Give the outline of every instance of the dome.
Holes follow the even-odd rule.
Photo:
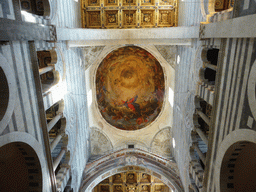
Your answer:
[[[133,46],[126,46],[128,47],[123,47],[109,53],[103,60],[97,69],[96,80],[96,91],[99,110],[104,119],[110,124],[115,127],[124,130],[137,130],[145,127],[154,121],[161,111],[163,103],[165,87],[163,69],[155,57],[145,50],[141,48]]]

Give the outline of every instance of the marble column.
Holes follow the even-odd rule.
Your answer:
[[[63,148],[60,153],[57,157],[53,163],[53,170],[55,171],[58,166],[60,162],[64,156],[67,150],[66,148]]]
[[[57,122],[62,118],[63,114],[64,113],[58,113],[47,125],[48,132],[52,129]]]
[[[210,126],[210,119],[200,110],[202,109],[196,109],[196,112],[207,124],[208,125]]]
[[[201,138],[208,147],[208,139],[204,132],[199,128],[201,127],[195,127],[195,130],[197,133]]]
[[[39,69],[39,75],[41,75],[48,72],[53,70],[54,68],[54,66],[49,66]]]

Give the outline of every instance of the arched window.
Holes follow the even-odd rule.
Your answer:
[[[206,63],[207,63],[217,66],[218,57],[219,51],[219,49],[211,48],[205,48],[202,50],[201,57],[203,62]]]

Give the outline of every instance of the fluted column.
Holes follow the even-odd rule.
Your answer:
[[[64,133],[61,131],[60,131],[52,142],[51,141],[50,148],[51,152],[53,152],[53,151],[62,138]]]
[[[198,143],[194,143],[193,146],[194,148],[197,152],[200,158],[204,164],[205,166],[206,162],[206,158],[204,154],[202,153],[197,144]]]
[[[53,170],[55,171],[59,164],[65,154],[67,150],[66,148],[63,148],[60,153],[57,157],[53,163]]]
[[[196,109],[196,113],[206,122],[209,127],[210,125],[210,120],[200,109]]]
[[[48,72],[53,70],[54,68],[54,66],[49,66],[39,69],[39,75],[41,75]]]
[[[208,139],[204,132],[198,127],[196,125],[195,130],[197,133],[201,138],[208,147]]]
[[[48,132],[52,129],[57,122],[62,118],[63,114],[64,113],[58,113],[47,125]]]

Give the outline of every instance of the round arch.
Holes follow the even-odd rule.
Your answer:
[[[1,53],[0,55],[0,61],[1,59],[0,66],[0,98],[1,102],[0,107],[0,134],[3,131],[9,122],[14,109],[14,108],[16,101],[16,84],[13,72],[11,68],[10,69],[9,64],[5,58]]]
[[[226,189],[224,190],[230,192],[234,189],[232,183],[233,182],[228,182],[224,183],[221,179],[222,178],[223,180],[223,175],[225,171],[229,171],[229,169],[233,167],[233,163],[228,163],[230,159],[234,159],[235,158],[230,158],[232,154],[237,148],[240,153],[240,148],[243,147],[249,146],[249,148],[243,150],[247,151],[251,149],[255,149],[256,143],[256,132],[252,130],[248,129],[239,129],[229,134],[221,144],[218,151],[215,166],[216,164],[215,169],[216,187],[219,191],[223,191],[223,187]],[[237,161],[243,160],[245,156],[241,153],[241,157],[239,153],[238,153],[237,157]],[[254,159],[256,158],[254,153],[249,157]],[[227,178],[227,180],[230,175],[226,174]],[[239,160],[239,155],[241,158]],[[234,172],[235,174],[235,170],[233,168]],[[254,163],[255,165],[255,160]]]
[[[38,157],[33,149],[28,144],[21,142],[12,142],[0,147],[0,187],[1,191],[18,191],[22,192],[31,191],[42,191],[42,172],[40,164]]]
[[[175,162],[164,159],[142,150],[135,149],[131,150],[127,149],[124,149],[111,154],[104,157],[87,165],[84,172],[82,181],[80,191],[85,192],[92,190],[96,185],[106,178],[115,174],[127,171],[129,167],[133,166],[138,167],[135,171],[145,172],[156,177],[172,189],[180,192],[184,191],[181,181],[178,174],[177,167]]]
[[[33,151],[34,157],[37,157],[38,161],[38,164],[40,164],[41,171],[42,185],[40,192],[41,191],[49,191],[51,190],[50,187],[51,186],[50,181],[50,176],[48,170],[47,162],[45,158],[43,148],[42,146],[34,137],[27,133],[21,132],[12,132],[0,137],[0,148],[11,143],[19,143],[25,146],[30,150],[28,151]],[[27,151],[23,151],[21,152],[25,152]]]

